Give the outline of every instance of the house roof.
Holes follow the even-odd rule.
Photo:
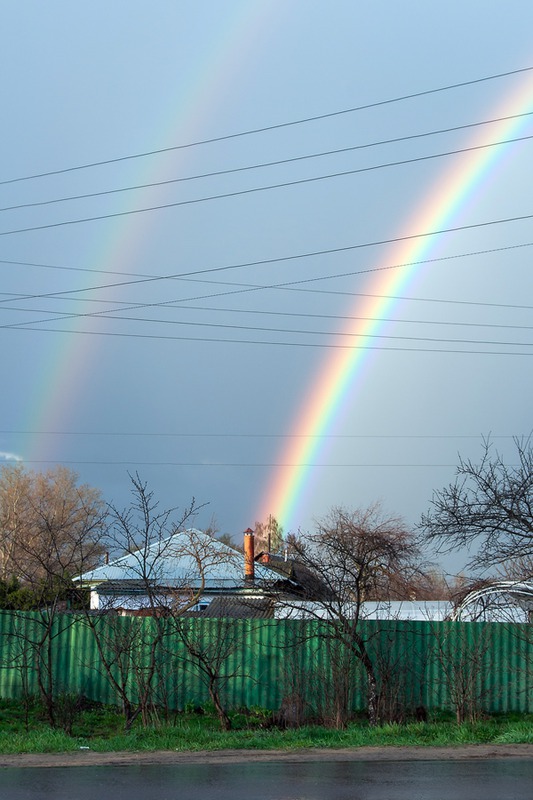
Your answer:
[[[105,582],[137,584],[175,588],[184,587],[211,590],[242,587],[244,583],[244,555],[207,534],[195,529],[189,529],[176,533],[165,539],[151,543],[122,557],[77,576],[74,580],[93,587]],[[257,564],[255,568],[257,581],[267,581],[272,578],[272,572],[268,569]]]
[[[333,599],[333,593],[331,588],[327,586],[321,576],[315,573],[304,564],[292,558],[266,552],[262,551],[256,557],[256,562],[266,566],[273,572],[277,573],[292,584],[299,587],[300,593],[304,596],[315,599]]]
[[[206,608],[200,611],[186,613],[186,616],[247,619],[253,618],[258,619],[267,619],[273,617],[274,599],[269,597],[251,597],[249,598],[237,596],[217,596],[210,602]]]

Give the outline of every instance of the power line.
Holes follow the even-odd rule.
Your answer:
[[[523,113],[425,132],[398,137],[342,148],[249,165],[159,181],[51,199],[7,206],[0,208],[1,212],[32,208],[85,199],[89,199],[145,189],[171,185],[203,179],[241,173],[257,169],[262,169],[310,160],[334,155],[338,155],[379,146],[404,142],[442,134],[449,133],[520,118],[533,115],[533,110]],[[422,160],[460,153],[466,151],[458,149],[441,154],[437,154],[378,165],[360,169],[354,172],[364,172],[387,167],[407,164]],[[486,145],[493,146],[519,140],[515,139]]]
[[[229,140],[241,137],[254,135],[332,118],[374,108],[434,94],[504,78],[532,71],[533,66],[522,68],[447,85],[360,105],[331,112],[242,131],[187,143],[104,160],[77,165],[61,169],[26,175],[0,181],[0,185],[3,185],[66,173],[146,157]]]
[[[447,233],[467,230],[529,219],[533,218],[533,213],[504,219],[480,222],[427,232],[371,242],[361,243],[344,248],[335,249],[335,252],[353,250],[406,241]],[[160,307],[177,302],[173,300],[164,302],[137,304],[121,308],[110,309],[102,311],[68,315],[70,317],[74,316],[83,317],[102,317],[118,311],[129,310],[137,310],[141,308]],[[360,274],[387,269],[394,267],[381,267],[361,271]],[[128,282],[129,285],[159,280],[159,278]],[[201,273],[228,269],[228,267],[221,267],[203,271]],[[278,260],[293,260],[302,256],[291,256]],[[274,285],[273,287],[261,286],[261,289],[278,287]],[[254,288],[240,291],[253,291],[258,289]],[[61,320],[65,316],[60,316],[53,319]],[[266,263],[270,263],[279,259],[272,259]],[[68,294],[76,292],[78,290],[71,290]],[[111,284],[106,287],[107,289],[115,285]],[[31,297],[18,299],[36,299]],[[17,327],[17,325],[9,326],[0,327]],[[241,266],[250,266],[249,263]],[[324,253],[333,251],[320,251]],[[253,262],[259,264],[265,262]],[[186,276],[192,273],[185,273]],[[79,291],[88,291],[84,289]],[[49,322],[54,320],[45,320]]]
[[[185,438],[229,438],[262,439],[289,439],[352,439],[363,440],[367,439],[404,440],[454,440],[458,439],[480,441],[481,437],[479,434],[370,434],[336,434],[314,433],[310,434],[278,433],[271,434],[257,433],[240,433],[170,432],[148,432],[70,431],[11,430],[0,430],[0,435],[34,435],[71,436],[138,437]],[[490,440],[496,440],[507,439],[514,440],[518,434],[490,434]]]
[[[492,147],[533,139],[533,134],[526,136],[434,154],[356,169],[348,170],[263,186],[239,190],[169,203],[164,203],[152,206],[69,220],[65,220],[53,223],[9,230],[0,232],[0,236],[5,236],[50,229],[111,219],[138,214],[158,211],[223,199],[228,199],[278,189],[283,189],[356,174],[364,173],[390,167],[422,162],[433,159],[471,152]]]
[[[459,344],[510,347],[533,347],[533,342],[522,342],[467,339],[394,335],[366,333],[310,330],[301,329],[270,328],[255,326],[247,326],[232,324],[192,322],[161,320],[143,320],[138,318],[118,317],[112,317],[111,320],[142,322],[177,325],[186,327],[231,330],[259,333],[268,333],[330,337],[341,339],[388,340],[392,341]],[[12,325],[4,325],[0,326],[5,329],[17,329],[28,330],[27,324],[21,323],[16,323]],[[47,319],[34,321],[28,324],[34,325],[41,322],[46,323]]]
[[[533,246],[533,241],[514,244],[408,262],[320,276],[275,284],[260,285],[211,281],[192,281],[225,286],[236,286],[241,288],[235,290],[165,302],[159,305],[173,305],[179,303],[187,303],[191,300],[208,299],[248,292],[269,289],[370,298],[377,298],[415,302],[435,303],[484,307],[532,310],[532,305],[493,303],[473,301],[403,296],[380,295],[365,293],[322,289],[303,289],[303,284],[356,276],[373,272],[409,267],[507,251]],[[162,276],[151,276],[134,273],[115,273],[111,271],[78,268],[30,262],[0,260],[3,263],[58,269],[134,276],[136,280],[93,286],[79,289],[33,294],[11,293],[1,292],[10,295],[6,300],[0,300],[0,304],[23,300],[56,298],[98,290],[133,285],[140,283],[170,280],[190,281],[192,276],[214,272],[268,264],[346,252],[359,247],[359,244],[287,256],[229,265],[184,273],[178,273]],[[130,305],[127,301],[82,298],[68,297],[68,300],[82,300],[86,302],[110,303]]]
[[[423,325],[454,327],[481,328],[533,331],[533,325],[524,325],[478,322],[465,322],[442,320],[424,320],[407,318],[381,317],[372,317],[362,316],[271,311],[260,309],[216,308],[205,306],[188,306],[170,306],[176,310],[199,311],[214,313],[227,313],[237,315],[267,316],[326,320],[338,322],[343,321]],[[125,317],[118,315],[105,317],[112,320],[125,320],[145,323],[146,322],[161,324],[203,325],[205,323],[189,322],[185,320],[151,319],[143,317]],[[56,311],[41,309],[22,308],[11,306],[4,308],[8,311],[57,315]],[[60,317],[54,315],[53,319],[35,320],[28,324],[44,323],[64,319],[78,318],[84,315],[74,312],[65,313]],[[248,330],[267,330],[271,332],[278,330],[271,328],[232,326]],[[19,323],[0,327],[17,327]],[[81,302],[81,298],[73,298],[74,301]],[[91,302],[113,302],[96,300]],[[343,335],[335,331],[333,335]],[[205,322],[206,326],[214,324]],[[87,316],[93,316],[90,312]]]
[[[261,309],[216,308],[196,306],[189,306],[179,307],[188,310],[229,313],[237,315],[241,314],[259,316],[269,316],[328,320],[337,322],[342,321],[363,322],[424,325],[440,325],[450,327],[488,328],[512,330],[533,330],[533,325],[524,325],[475,322],[462,322],[443,320],[425,320],[404,318],[356,316],[350,315],[318,314],[314,313],[270,311]],[[146,321],[144,317],[133,318],[141,322]],[[167,322],[167,320],[153,320],[157,322]],[[42,313],[55,313],[52,311],[43,311]]]
[[[120,461],[65,460],[30,460],[22,459],[22,463],[33,464],[60,464],[73,465],[77,464],[99,466],[169,466],[173,467],[244,468],[302,467],[325,468],[456,468],[457,464],[434,464],[374,463],[351,463],[347,464],[303,463],[247,463],[239,462],[235,463],[225,462],[179,462],[169,461],[147,462],[130,460]]]
[[[151,276],[139,273],[132,273],[119,271],[99,269],[92,267],[79,267],[38,262],[33,262],[10,259],[0,259],[0,264],[11,264],[17,266],[25,266],[65,271],[80,272],[95,274],[113,275],[137,277],[142,277],[146,278]]]
[[[506,351],[439,348],[397,347],[360,345],[354,344],[335,344],[320,342],[296,342],[241,339],[222,339],[218,337],[201,337],[146,334],[115,332],[106,332],[35,327],[29,325],[1,326],[5,329],[26,330],[26,331],[95,336],[166,341],[196,342],[226,344],[255,345],[298,348],[340,349],[374,351],[403,352],[433,353],[475,355],[510,356],[533,356],[533,352],[529,353],[513,351]],[[500,343],[504,346],[514,346],[514,343]],[[517,342],[516,346],[532,346]],[[495,346],[497,343],[486,342]]]
[[[274,333],[328,337],[334,337],[338,339],[384,339],[396,341],[409,341],[439,343],[468,344],[513,347],[533,347],[533,342],[516,342],[487,340],[451,339],[436,337],[427,337],[370,333],[366,332],[312,330],[307,329],[281,328],[241,325],[237,324],[145,318],[124,316],[115,314],[111,316],[106,316],[105,320],[136,322],[187,327],[245,331],[249,332]],[[44,324],[52,320],[46,319],[0,325],[4,329],[27,329],[27,325]],[[105,319],[96,313],[80,314],[74,312],[59,317],[54,316],[52,321],[78,318],[82,316],[92,318]],[[533,330],[532,326],[483,325],[482,323],[464,323],[473,327],[489,327],[524,330]],[[461,326],[461,323],[440,323],[436,321],[425,321],[425,324],[437,325],[442,324]],[[395,320],[399,322],[414,324],[413,320]],[[317,316],[323,318],[323,315],[299,315],[303,316]],[[360,320],[370,321],[367,317]],[[283,314],[292,317],[297,315]],[[277,312],[267,312],[273,314]]]

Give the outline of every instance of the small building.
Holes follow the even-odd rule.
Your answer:
[[[453,603],[444,600],[428,601],[386,600],[376,601],[365,601],[360,604],[347,604],[340,608],[336,603],[330,604],[323,602],[314,602],[307,600],[298,600],[274,606],[274,617],[280,619],[284,618],[297,619],[337,619],[344,614],[348,618],[357,618],[363,620],[398,620],[421,621],[441,621],[450,618],[453,610]]]
[[[295,579],[256,562],[253,549],[253,533],[245,534],[244,554],[199,530],[189,529],[180,531],[165,539],[152,542],[74,578],[76,585],[90,589],[90,608],[96,611],[112,611],[128,615],[154,615],[174,612],[236,617],[273,616],[274,597],[282,595],[301,596],[301,589]]]

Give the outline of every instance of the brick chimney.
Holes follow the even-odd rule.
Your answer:
[[[254,572],[254,568],[255,564],[254,559],[254,533],[252,529],[249,528],[244,531],[244,576],[245,582],[253,582],[255,577]]]

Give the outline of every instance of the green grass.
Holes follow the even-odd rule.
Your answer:
[[[392,724],[371,728],[363,721],[353,722],[344,730],[308,725],[296,729],[280,730],[265,726],[265,713],[258,708],[253,714],[235,713],[232,718],[233,730],[222,732],[214,715],[208,711],[203,714],[183,713],[151,727],[143,727],[138,720],[130,732],[125,734],[123,717],[113,708],[96,706],[76,712],[70,737],[63,730],[50,728],[39,704],[32,701],[25,712],[20,703],[0,699],[0,753],[48,753],[74,751],[85,748],[100,752],[169,750],[184,751],[235,749],[297,750],[303,748],[351,748],[365,746],[447,746],[490,743],[499,744],[533,743],[533,715],[501,715],[472,724],[457,725],[445,715],[435,715],[435,720],[424,723]]]

